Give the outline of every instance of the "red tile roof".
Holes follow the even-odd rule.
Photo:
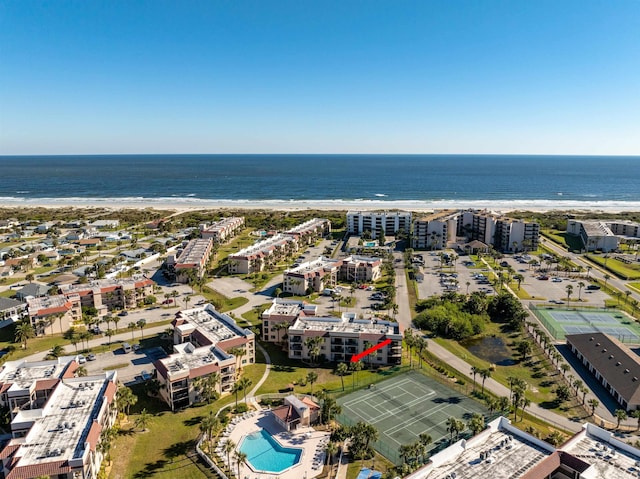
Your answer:
[[[17,449],[19,449],[20,445],[21,444],[8,444],[5,448],[0,451],[0,459],[4,459],[9,457],[14,454]]]
[[[43,379],[36,381],[36,390],[51,390],[55,388],[59,381],[59,379],[55,378],[53,379]]]
[[[105,394],[107,401],[110,404],[112,402],[117,390],[117,388],[116,384],[110,381],[109,382],[106,389]]]
[[[91,427],[87,436],[86,442],[88,442],[92,451],[95,451],[102,429],[101,425],[96,421],[94,421],[91,426]]]
[[[69,473],[71,470],[67,460],[62,460],[60,461],[50,462],[16,467],[6,475],[6,479],[31,479],[40,476],[56,476]]]

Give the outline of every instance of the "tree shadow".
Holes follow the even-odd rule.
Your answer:
[[[186,426],[195,426],[201,423],[203,419],[203,416],[195,416],[195,417],[184,420],[183,423]]]
[[[163,455],[168,458],[172,460],[179,456],[183,456],[187,454],[190,450],[194,448],[194,443],[190,440],[186,441],[175,443],[168,447],[163,450]]]
[[[151,477],[157,472],[165,467],[168,461],[163,459],[164,460],[159,460],[152,463],[147,463],[144,469],[135,473],[134,478],[139,479]]]

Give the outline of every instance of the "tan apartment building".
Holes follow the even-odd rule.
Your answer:
[[[312,244],[319,238],[325,237],[331,233],[331,223],[328,219],[320,218],[314,218],[309,220],[286,231],[284,234],[295,238],[299,246],[308,245]]]
[[[192,274],[199,278],[203,277],[206,271],[206,267],[212,251],[213,245],[213,239],[209,238],[205,239],[200,238],[191,240],[180,250],[176,256],[169,256],[167,259],[167,265],[171,273],[175,275],[175,280],[182,283],[187,283],[189,280],[189,275]]]
[[[289,256],[299,248],[298,244],[295,238],[291,236],[278,234],[270,238],[260,241],[229,256],[229,273],[250,274],[262,271]]]
[[[287,340],[287,328],[292,325],[299,316],[316,316],[317,305],[308,304],[302,301],[279,299],[274,299],[270,307],[261,314],[262,324],[262,341],[281,343]]]
[[[283,274],[283,291],[296,295],[305,295],[308,291],[321,292],[326,288],[334,287],[338,282],[357,283],[373,282],[380,278],[382,260],[377,258],[354,255],[345,258],[337,259],[332,259],[321,257],[316,260],[303,263],[294,268],[286,270]]]
[[[48,332],[53,334],[55,327],[55,331],[66,331],[74,322],[82,320],[82,314],[80,297],[76,294],[67,294],[35,298],[31,297],[27,298],[27,310],[30,322],[35,331],[36,335],[42,335]]]
[[[231,217],[222,219],[209,225],[203,224],[200,228],[201,239],[212,239],[216,243],[223,243],[235,236],[237,233],[241,231],[245,224],[245,217]]]
[[[201,392],[199,384],[200,380],[214,373],[219,374],[219,380],[216,385],[216,389],[219,394],[230,392],[238,377],[238,373],[242,366],[255,363],[255,336],[252,332],[237,325],[231,317],[217,311],[212,305],[208,304],[204,306],[179,312],[173,322],[174,334],[174,352],[169,356],[156,362],[155,366],[158,374],[158,379],[165,387],[161,389],[161,396],[173,410],[188,406],[200,400]],[[244,354],[234,354],[235,349],[242,349]]]
[[[287,331],[288,336],[289,358],[293,359],[308,360],[312,359],[310,350],[307,343],[308,338],[320,338],[319,353],[318,359],[335,362],[349,362],[352,356],[362,352],[369,347],[388,339],[393,340],[389,345],[379,349],[374,353],[368,355],[364,361],[373,365],[395,365],[401,363],[402,345],[402,335],[397,323],[375,319],[357,319],[355,313],[343,313],[340,318],[332,317],[311,317],[299,316]]]
[[[370,234],[372,239],[379,238],[381,234],[388,235],[395,235],[401,230],[408,234],[411,232],[412,218],[411,212],[401,211],[349,211],[347,214],[347,232],[352,235],[361,235],[366,232]]]
[[[148,296],[153,295],[156,282],[143,276],[135,276],[130,278],[116,279],[105,279],[95,280],[82,284],[75,284],[61,285],[60,290],[63,295],[79,295],[81,306],[92,307],[97,309],[100,317],[106,314],[110,311],[121,309],[129,309],[137,307],[138,303],[142,301]]]
[[[58,479],[97,479],[104,456],[100,449],[101,433],[113,426],[117,413],[115,399],[117,388],[117,372],[111,371],[99,375],[84,377],[62,377],[57,379],[50,395],[42,404],[38,403],[29,408],[20,408],[13,417],[11,423],[11,433],[12,437],[0,452],[5,479],[34,479],[42,477],[54,477]]]
[[[423,249],[438,250],[447,248],[448,243],[452,243],[456,241],[457,227],[457,210],[442,210],[418,219],[414,223],[412,239],[414,249]]]

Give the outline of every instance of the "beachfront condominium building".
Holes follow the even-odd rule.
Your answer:
[[[201,238],[206,239],[212,239],[216,243],[223,243],[235,236],[244,227],[245,221],[245,217],[230,217],[226,218],[223,218],[219,221],[209,224],[204,224],[200,226],[200,230]]]
[[[160,391],[161,396],[173,410],[186,407],[202,399],[206,379],[214,376],[213,386],[218,394],[230,392],[238,377],[238,373],[242,366],[255,363],[255,335],[249,330],[239,327],[231,317],[219,312],[212,305],[208,304],[204,306],[179,312],[173,322],[173,333],[174,349],[173,354],[156,362],[157,377],[163,386]]]
[[[471,479],[487,477],[494,479],[630,479],[637,479],[638,463],[640,459],[640,450],[615,437],[613,433],[586,422],[581,430],[557,448],[546,442],[513,426],[510,420],[504,417],[498,417],[492,421],[479,433],[473,437],[460,440],[431,456],[426,464],[404,479]]]
[[[333,259],[321,257],[315,260],[303,263],[296,267],[285,271],[283,275],[283,291],[295,295],[304,295],[310,292],[321,292],[326,288],[334,286],[339,282],[352,283],[359,283],[374,282],[380,278],[382,260],[378,258],[353,255],[345,258]]]
[[[401,231],[409,234],[411,230],[412,216],[411,212],[399,211],[349,211],[347,214],[347,233],[354,235],[363,235],[368,234],[373,239],[379,238],[382,235],[394,235]]]
[[[0,374],[2,396],[8,398],[8,404],[12,405],[11,438],[0,452],[3,468],[4,477],[8,479],[34,479],[44,477],[54,477],[60,479],[97,479],[104,456],[100,447],[101,433],[113,426],[117,413],[115,404],[117,373],[113,371],[94,376],[74,377],[75,360],[64,363],[66,357],[58,360],[37,363],[15,362],[7,363]],[[23,394],[21,403],[14,401],[16,394]]]
[[[274,267],[278,262],[288,257],[300,248],[313,243],[318,239],[323,237],[331,232],[331,223],[328,219],[314,218],[293,228],[282,234],[277,234],[268,239],[262,240],[229,256],[229,273],[250,274]]]
[[[212,252],[213,245],[213,241],[210,237],[206,239],[201,238],[188,241],[178,252],[175,256],[171,255],[167,257],[167,265],[170,273],[174,275],[176,281],[183,283],[187,283],[191,277],[202,278],[205,274],[208,261]]]
[[[486,211],[472,210],[466,210],[459,213],[457,217],[457,234],[465,237],[469,240],[475,240],[494,247],[497,251],[512,253],[526,251],[535,251],[538,247],[540,230],[539,223],[510,218]]]
[[[427,249],[436,250],[445,249],[449,243],[455,242],[457,229],[457,210],[444,210],[423,217],[418,219],[414,223],[412,240],[414,249]]]
[[[271,306],[261,314],[262,324],[262,340],[267,342],[282,343],[287,340],[287,328],[292,325],[299,316],[316,316],[317,305],[308,304],[302,301],[280,299],[276,298],[272,302]]]
[[[138,275],[130,278],[116,279],[105,279],[95,280],[82,284],[60,285],[60,293],[66,296],[71,296],[75,295],[79,296],[81,307],[94,307],[98,312],[98,316],[102,316],[114,310],[135,308],[149,296],[153,295],[156,282],[143,276]]]
[[[592,251],[599,250],[603,252],[608,252],[617,250],[621,241],[625,241],[631,243],[636,243],[640,242],[640,223],[616,220],[578,220],[571,219],[567,221],[566,231],[570,234],[579,237],[582,243],[582,247],[587,251]]]
[[[37,336],[48,333],[53,334],[55,330],[61,332],[68,329],[73,323],[82,319],[81,300],[79,295],[73,294],[34,298],[27,298],[27,310],[30,322]]]
[[[590,372],[605,388],[620,405],[624,410],[631,411],[640,408],[640,360],[636,354],[616,339],[603,333],[585,333],[585,334],[566,335],[566,342],[570,349]]]
[[[289,358],[295,359],[319,361],[349,362],[353,356],[367,349],[388,339],[392,340],[390,344],[367,356],[364,361],[372,365],[395,365],[401,363],[402,347],[402,337],[398,323],[374,319],[357,319],[355,313],[343,313],[341,317],[309,317],[300,315],[287,331],[288,336]]]

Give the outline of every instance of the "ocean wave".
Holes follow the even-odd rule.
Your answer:
[[[640,201],[573,199],[544,200],[536,199],[481,199],[473,200],[451,199],[427,200],[367,199],[363,198],[353,199],[338,198],[334,199],[207,199],[186,196],[148,197],[137,196],[113,198],[89,197],[57,197],[30,198],[9,196],[0,198],[0,206],[10,207],[15,206],[39,206],[54,207],[71,206],[80,207],[85,206],[124,207],[152,207],[169,209],[174,208],[265,208],[304,209],[311,208],[344,210],[345,209],[400,209],[417,211],[447,209],[489,209],[497,211],[528,210],[540,211],[559,210],[640,211]]]

